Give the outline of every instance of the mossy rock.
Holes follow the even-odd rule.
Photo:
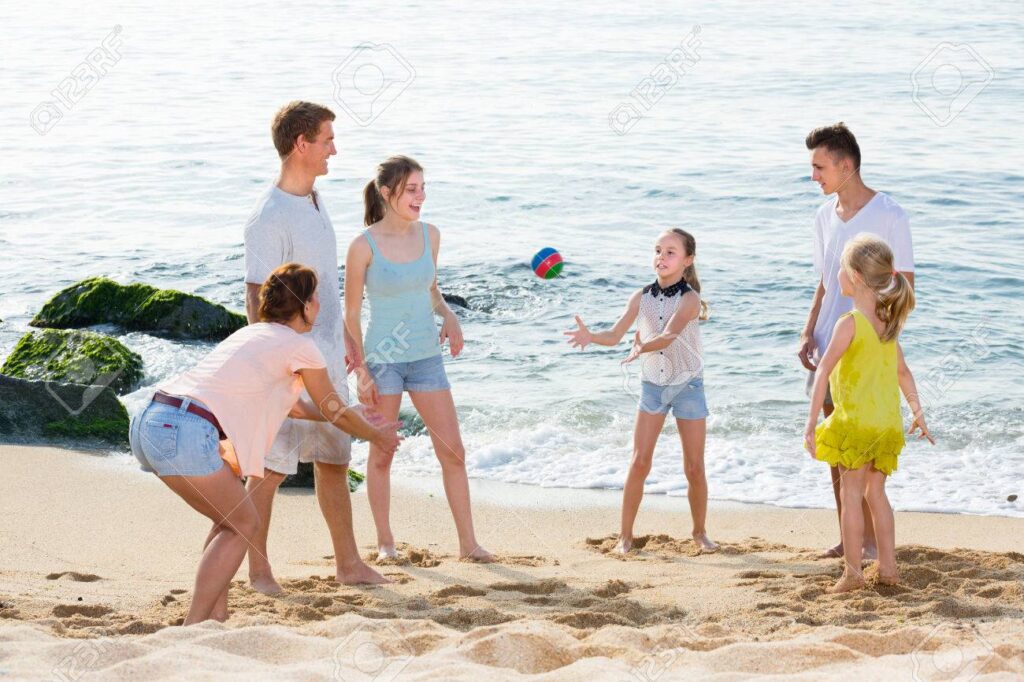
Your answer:
[[[118,395],[130,392],[143,377],[143,359],[113,338],[90,331],[48,329],[24,334],[0,369],[0,374],[32,380],[88,385],[109,385]]]
[[[77,443],[93,441],[128,449],[129,414],[109,387],[27,380],[0,374],[0,437],[7,441],[22,441],[29,442],[41,440],[60,441],[73,440]]]
[[[195,295],[172,290],[161,289],[145,284],[121,285],[107,278],[97,277],[84,280],[62,290],[49,300],[29,324],[36,327],[64,329],[111,323],[131,331],[140,331],[173,338],[221,340],[247,324],[245,316]]]
[[[315,482],[314,467],[313,463],[300,462],[296,474],[287,476],[280,485],[280,487],[311,488],[315,488]],[[348,483],[350,492],[355,492],[359,486],[365,479],[365,475],[350,468],[348,470]]]

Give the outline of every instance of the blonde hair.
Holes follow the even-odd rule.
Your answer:
[[[875,313],[886,326],[880,336],[882,341],[891,341],[898,337],[909,314],[916,304],[913,288],[905,276],[895,270],[893,252],[885,242],[871,234],[860,233],[846,244],[841,257],[841,266],[850,275],[856,273],[866,286],[875,292],[877,299]]]
[[[671,228],[665,232],[674,234],[680,238],[682,242],[685,254],[688,256],[696,256],[696,247],[695,238],[688,232],[680,228]],[[692,263],[685,268],[683,274],[683,278],[692,289],[700,295],[701,286],[695,265]],[[707,320],[709,316],[709,306],[705,300],[701,297],[701,309],[699,315],[699,320]]]

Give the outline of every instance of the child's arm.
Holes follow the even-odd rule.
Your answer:
[[[804,446],[812,457],[816,459],[815,430],[817,423],[817,418],[823,407],[830,374],[839,360],[849,347],[854,337],[855,331],[855,322],[852,316],[844,315],[835,325],[831,340],[825,353],[817,366],[811,398],[810,410],[804,433]]]
[[[907,434],[912,434],[917,428],[921,430],[919,438],[926,438],[934,445],[935,441],[929,432],[924,418],[923,409],[920,404],[915,381],[911,371],[906,363],[901,347],[897,341],[898,358],[899,362],[898,373],[900,389],[905,397],[914,417]]]
[[[662,332],[645,342],[640,342],[638,336],[630,353],[623,362],[627,363],[637,358],[640,354],[659,351],[670,345],[679,335],[688,323],[699,316],[701,305],[700,296],[696,292],[690,291],[683,295],[675,311]]]
[[[586,326],[579,315],[575,316],[578,329],[565,331],[564,335],[569,336],[568,343],[574,347],[584,348],[591,343],[606,346],[613,346],[618,344],[638,316],[640,300],[642,291],[638,290],[630,297],[625,310],[620,318],[615,324],[612,329],[600,332],[591,332]]]

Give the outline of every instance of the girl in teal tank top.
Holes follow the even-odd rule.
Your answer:
[[[363,232],[372,252],[372,259],[365,274],[365,289],[370,311],[370,316],[364,346],[365,352],[377,363],[410,362],[440,355],[441,351],[431,298],[431,289],[436,276],[428,227],[421,221],[423,249],[419,258],[410,262],[393,262],[384,257],[369,230]]]
[[[375,179],[369,182],[364,191],[366,230],[350,244],[346,261],[345,280],[345,324],[351,343],[350,360],[357,379],[358,400],[385,422],[397,421],[403,394],[407,392],[428,431],[443,474],[444,486],[458,533],[461,558],[490,563],[494,556],[477,543],[473,526],[465,454],[455,408],[442,359],[442,347],[447,340],[453,358],[461,352],[463,343],[460,322],[445,302],[436,282],[436,260],[440,244],[440,231],[419,219],[425,192],[422,167],[409,157],[397,156],[379,165]],[[379,557],[398,558],[390,523],[390,466],[394,456],[371,443],[367,465],[367,492],[377,531]],[[370,312],[365,339],[362,334],[361,321],[364,288]],[[439,333],[435,313],[443,318]]]

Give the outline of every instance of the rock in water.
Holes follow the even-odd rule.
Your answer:
[[[196,295],[161,289],[144,284],[121,285],[107,278],[97,277],[84,280],[61,291],[48,301],[29,324],[34,327],[53,328],[73,328],[105,323],[111,323],[132,331],[141,331],[174,338],[221,340],[247,324],[246,317]]]
[[[459,306],[463,308],[470,309],[467,301],[464,297],[454,294],[443,293],[442,295],[444,300],[449,304]]]
[[[279,487],[290,487],[315,488],[314,464],[301,461],[298,465],[297,474],[286,476]],[[355,492],[360,484],[365,480],[365,475],[350,468],[348,470],[348,483],[350,492]]]
[[[1012,502],[1016,501],[1018,499],[1018,495],[1016,494],[1012,494],[1007,496],[1007,501]]]
[[[19,341],[0,369],[0,373],[17,378],[48,382],[108,386],[118,394],[129,393],[143,376],[142,358],[113,338],[90,331],[47,329],[27,333]]]
[[[129,418],[126,410],[110,387],[26,380],[0,375],[0,436],[7,440],[61,439],[94,440],[127,449]]]

